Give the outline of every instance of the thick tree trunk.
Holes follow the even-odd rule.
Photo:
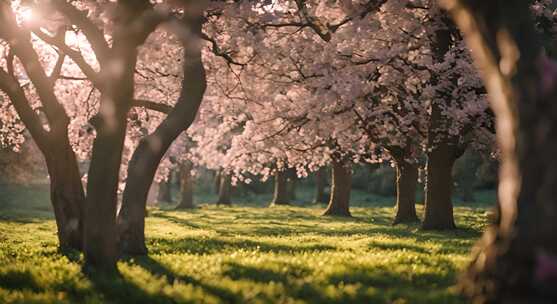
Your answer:
[[[395,217],[393,223],[394,225],[404,223],[418,222],[419,220],[417,215],[415,206],[416,202],[416,193],[418,181],[418,167],[416,164],[409,162],[403,158],[397,159],[395,157],[396,167],[396,187],[397,193],[396,198]]]
[[[325,189],[327,184],[326,169],[324,168],[320,168],[319,170],[315,172],[315,191],[313,203],[316,204],[322,204],[327,203],[327,199],[325,193]]]
[[[192,124],[202,101],[206,86],[206,75],[202,60],[200,45],[195,41],[189,41],[184,45],[183,64],[184,77],[181,84],[181,90],[179,98],[173,109],[152,134],[143,139],[133,154],[128,167],[128,178],[123,195],[122,208],[118,217],[118,224],[121,250],[126,254],[141,255],[147,253],[144,233],[146,201],[150,185],[152,184],[156,171],[162,159],[170,146],[178,136]],[[196,19],[192,24],[193,32],[200,33],[200,21]]]
[[[113,69],[102,69],[103,82],[99,113],[91,121],[96,130],[96,136],[93,145],[87,185],[87,195],[84,212],[84,240],[83,244],[86,268],[102,272],[117,272],[116,263],[118,256],[117,239],[118,233],[116,223],[117,201],[117,192],[119,181],[121,164],[127,125],[127,116],[134,97],[134,77],[137,58],[137,41],[130,41],[128,36],[128,26],[138,14],[142,14],[143,10],[140,5],[136,7],[127,6],[119,8],[129,13],[120,20],[115,33],[110,56],[104,64],[111,67],[119,67],[118,72]],[[149,189],[150,183],[145,192],[145,198]]]
[[[499,217],[498,223],[489,228],[473,253],[474,258],[461,282],[462,290],[476,303],[557,303],[557,213],[557,163],[554,158],[557,153],[556,135],[557,131],[556,102],[557,88],[555,63],[546,58],[537,32],[529,13],[531,1],[512,0],[504,1],[476,1],[454,1],[449,8],[465,35],[483,75],[497,119],[497,133],[501,154],[500,180],[498,201]]]
[[[159,188],[157,197],[157,201],[160,202],[164,202],[171,203],[172,201],[172,171],[169,171],[166,181],[161,181],[159,184]]]
[[[191,172],[192,168],[192,164],[189,162],[184,163],[186,164],[181,165],[180,169],[181,185],[180,187],[181,191],[181,198],[180,202],[176,208],[177,209],[191,209],[195,208],[193,198],[193,193],[194,187],[193,178]]]
[[[51,150],[47,155],[47,166],[50,178],[50,194],[55,216],[58,232],[59,246],[63,249],[70,248],[78,250],[82,250],[82,235],[83,231],[82,210],[85,200],[85,196],[77,161],[75,154],[66,138],[65,143],[60,143],[51,146]]]
[[[345,162],[333,161],[332,170],[332,184],[331,195],[328,206],[323,215],[326,216],[343,216],[350,217],[351,215],[349,208],[352,178],[352,172],[349,164]]]
[[[232,191],[231,179],[230,175],[223,172],[222,171],[219,175],[220,184],[219,187],[219,195],[218,200],[216,204],[219,205],[225,205],[229,206],[232,204],[231,201],[231,189]]]
[[[441,97],[432,101],[428,135],[428,159],[426,167],[425,212],[422,228],[425,229],[438,230],[455,229],[456,226],[454,222],[452,200],[451,198],[453,185],[452,170],[455,159],[454,155],[456,151],[455,141],[448,132],[451,122],[447,117],[443,115],[442,102]],[[444,23],[445,27],[441,27],[434,32],[433,48],[435,59],[440,62],[443,61],[445,56],[451,48],[452,36],[450,22],[445,16],[437,16],[440,23]],[[433,82],[436,84],[444,80],[434,77]]]
[[[279,205],[290,205],[290,197],[288,189],[288,171],[277,171],[275,174],[274,188],[274,192],[273,199],[270,206]]]
[[[87,196],[84,213],[84,251],[87,268],[91,267],[96,270],[106,272],[116,271],[117,249],[116,213],[117,203],[117,191],[119,180],[119,172],[126,129],[126,114],[121,112],[115,117],[111,117],[96,126],[97,134],[93,147],[92,157],[88,176],[87,191]],[[106,99],[119,100],[114,98],[106,97]]]
[[[422,228],[428,230],[442,230],[455,229],[456,227],[454,220],[452,198],[453,183],[452,170],[455,160],[455,148],[446,142],[441,142],[428,153],[428,159],[426,167],[425,205]]]

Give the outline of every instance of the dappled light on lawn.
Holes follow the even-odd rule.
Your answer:
[[[145,257],[125,257],[117,264],[122,275],[106,276],[88,276],[81,274],[81,258],[78,253],[65,255],[57,251],[53,219],[43,216],[45,202],[37,201],[30,206],[25,204],[26,218],[14,209],[4,209],[0,227],[0,302],[34,300],[40,303],[59,301],[63,303],[87,302],[92,303],[176,303],[202,301],[208,303],[274,303],[296,301],[311,303],[442,303],[466,303],[453,290],[457,274],[467,264],[469,251],[485,224],[485,209],[463,206],[456,209],[456,217],[463,229],[453,232],[421,232],[416,225],[391,227],[392,209],[380,204],[353,208],[351,219],[320,217],[321,209],[296,207],[276,207],[270,212],[267,208],[241,206],[226,208],[202,205],[200,209],[185,211],[167,211],[150,208],[147,220],[147,245],[151,253]]]

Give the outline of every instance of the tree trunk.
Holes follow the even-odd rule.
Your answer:
[[[116,271],[117,250],[116,225],[117,191],[119,180],[119,172],[126,129],[126,116],[122,112],[116,117],[112,117],[97,125],[97,135],[94,142],[91,162],[88,176],[87,195],[84,213],[84,251],[87,268],[91,267],[98,271],[109,272]],[[113,100],[120,100],[115,98],[109,98]]]
[[[219,205],[225,205],[230,206],[231,204],[231,179],[230,175],[223,172],[222,171],[219,175],[220,184],[219,187],[219,195],[218,200],[216,204]]]
[[[113,69],[101,69],[103,81],[99,112],[91,121],[96,130],[96,137],[93,143],[91,160],[88,174],[87,191],[84,213],[84,252],[86,268],[102,272],[113,272],[117,271],[116,263],[118,255],[117,240],[118,233],[116,223],[117,202],[118,198],[117,193],[119,181],[121,164],[127,125],[127,116],[132,104],[134,96],[134,77],[137,60],[137,41],[131,41],[125,38],[130,24],[137,15],[143,12],[140,5],[136,8],[127,6],[118,8],[129,11],[126,17],[118,21],[117,30],[114,34],[114,40],[106,66],[119,67],[118,72]],[[145,199],[149,189],[150,183],[145,189]]]
[[[343,216],[350,217],[351,215],[349,208],[350,196],[351,190],[352,174],[350,166],[345,162],[333,161],[332,172],[332,184],[331,195],[328,206],[323,215],[326,216]]]
[[[326,169],[324,168],[320,168],[319,170],[315,172],[315,194],[313,203],[316,204],[322,204],[327,203],[325,192],[326,184],[327,186]]]
[[[446,142],[441,142],[428,153],[428,159],[426,167],[425,212],[422,228],[428,230],[441,230],[456,229],[453,213],[452,195],[453,183],[452,170],[455,160],[455,148]]]
[[[181,200],[176,209],[191,209],[195,208],[193,200],[193,193],[194,187],[193,178],[191,172],[192,168],[192,164],[189,162],[184,163],[186,164],[181,165],[180,169],[181,185]]]
[[[462,290],[476,303],[557,303],[557,241],[557,163],[554,158],[557,153],[556,135],[557,131],[556,103],[557,88],[555,63],[546,57],[536,29],[529,13],[531,1],[510,0],[506,1],[475,1],[456,1],[453,6],[448,7],[467,38],[477,63],[481,68],[497,120],[497,133],[501,156],[500,180],[498,201],[499,221],[487,230],[473,253],[474,258],[461,282]]]
[[[288,181],[287,185],[288,187],[288,191],[289,201],[293,201],[297,199],[296,193],[297,183],[298,182],[297,178],[290,178]]]
[[[214,188],[215,194],[219,194],[220,190],[221,178],[221,171],[219,170],[220,171],[215,171],[215,174],[213,182],[214,182]]]
[[[402,158],[398,159],[395,158],[396,168],[396,186],[397,194],[396,198],[395,217],[393,224],[394,225],[402,223],[410,223],[419,221],[416,211],[415,205],[416,203],[416,193],[418,181],[418,166]]]
[[[270,206],[279,205],[290,205],[290,198],[288,188],[288,171],[278,171],[275,173],[274,194],[273,199]]]
[[[24,87],[12,69],[0,68],[0,89],[9,97],[14,109],[37,145],[44,157],[49,172],[51,201],[54,210],[60,247],[63,249],[67,248],[82,249],[83,211],[85,197],[75,153],[72,149],[68,135],[68,127],[70,120],[63,106],[54,92],[54,83],[43,68],[38,55],[34,49],[26,31],[21,31],[17,23],[9,2],[0,2],[1,36],[4,41],[10,45],[10,51],[14,57],[18,58],[27,75],[26,80],[31,82],[39,99],[50,130],[45,129],[43,120],[27,97]],[[56,65],[61,67],[66,55],[59,55]]]
[[[59,246],[63,249],[70,248],[78,250],[82,250],[82,237],[83,229],[82,210],[85,200],[85,196],[77,161],[75,154],[66,137],[65,139],[66,143],[60,143],[52,146],[51,151],[47,156],[46,161],[50,179],[50,194],[55,216],[58,232]]]
[[[161,181],[159,184],[159,188],[157,200],[159,202],[164,202],[171,203],[172,201],[172,171],[169,171],[166,181]]]
[[[162,159],[170,146],[178,136],[192,124],[202,101],[206,87],[206,77],[205,70],[203,65],[200,46],[194,41],[188,41],[184,44],[183,65],[184,77],[181,84],[181,90],[179,98],[174,108],[161,123],[154,132],[143,139],[133,154],[128,167],[128,178],[123,195],[122,208],[118,217],[118,224],[121,250],[126,254],[141,255],[147,253],[144,234],[146,199],[155,174]],[[192,23],[192,27],[195,33],[200,33],[200,21],[196,19]]]

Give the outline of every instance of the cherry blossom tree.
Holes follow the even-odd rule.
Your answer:
[[[0,34],[7,52],[0,75],[3,92],[8,96],[15,110],[45,157],[51,180],[51,190],[61,246],[79,248],[83,245],[87,264],[105,270],[114,269],[117,254],[116,241],[116,195],[121,176],[120,171],[122,156],[125,152],[128,115],[132,106],[153,107],[149,101],[135,100],[135,79],[138,49],[159,24],[168,20],[175,20],[166,7],[154,6],[147,1],[141,3],[124,1],[112,4],[85,1],[73,4],[65,1],[51,1],[48,6],[34,7],[21,6],[17,3],[1,2],[0,17],[4,25]],[[87,196],[85,196],[77,163],[77,158],[72,148],[72,141],[80,141],[70,136],[83,135],[81,130],[76,132],[72,124],[85,125],[84,120],[89,120],[92,126],[87,132],[93,143],[90,153],[90,164],[87,176]],[[91,112],[95,113],[92,117],[82,116],[80,121],[71,114],[89,114],[71,100],[83,94],[82,86],[67,84],[84,79],[90,83],[89,97],[97,97],[98,102]],[[199,22],[199,17],[185,17],[190,29]],[[26,20],[27,14],[20,14],[23,9],[33,9],[33,20]],[[86,47],[78,44],[80,38],[86,42]],[[33,86],[21,85],[22,81],[27,81]],[[71,64],[65,64],[65,58],[71,59]],[[183,25],[174,28],[188,28]],[[181,38],[184,33],[177,33]]]

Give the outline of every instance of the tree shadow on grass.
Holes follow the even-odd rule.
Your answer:
[[[296,280],[311,275],[310,270],[306,268],[300,268],[297,264],[295,269],[291,269],[286,272],[280,272],[266,268],[244,265],[237,263],[231,262],[225,264],[223,275],[233,280],[246,280],[262,284],[279,283],[286,287],[285,292],[291,297],[300,300],[305,300],[306,303],[345,303],[345,301],[336,301],[326,296],[324,292],[317,286],[308,282]],[[263,294],[258,294],[258,299],[267,303],[273,303],[280,300],[271,298],[267,295]]]
[[[396,300],[402,303],[414,303],[417,299],[421,303],[435,302],[450,303],[456,303],[464,300],[458,295],[452,294],[447,290],[456,283],[457,270],[453,263],[447,260],[443,260],[427,266],[436,269],[429,272],[414,272],[411,267],[401,273],[388,266],[358,267],[352,266],[346,266],[341,270],[328,276],[327,281],[336,286],[354,284],[361,287],[356,290],[356,298],[355,302],[359,302],[364,299],[372,302],[368,303],[392,303]],[[367,288],[372,288],[381,291],[370,299],[366,298],[370,296],[366,291]],[[415,261],[409,261],[409,265],[415,263]]]
[[[29,290],[35,292],[40,292],[44,290],[37,282],[31,273],[27,270],[10,270],[0,274],[0,287],[4,289],[11,290],[19,290],[17,291]]]
[[[198,238],[189,237],[179,239],[157,238],[151,238],[147,240],[148,245],[151,253],[156,254],[175,253],[206,254],[219,253],[225,251],[235,251],[239,250],[258,251],[265,253],[297,253],[317,251],[336,250],[336,247],[328,245],[321,244],[303,245],[293,246],[254,241],[246,239],[233,239],[211,238]]]
[[[423,257],[418,259],[415,258],[401,263],[400,265],[412,265],[419,264],[430,269],[434,269],[430,272],[416,272],[409,268],[403,268],[408,270],[400,273],[387,266],[376,265],[372,267],[357,267],[349,265],[344,266],[342,271],[329,275],[328,281],[333,284],[353,284],[353,283],[376,287],[392,288],[396,287],[407,288],[423,288],[431,287],[432,283],[439,287],[449,287],[453,285],[456,279],[458,270],[450,260],[446,259],[441,259],[433,261],[427,257]]]
[[[165,219],[173,223],[184,226],[196,229],[204,229],[206,228],[196,224],[195,224],[188,220],[177,217],[170,215],[162,213],[155,213],[150,216]]]
[[[198,287],[202,289],[209,294],[214,296],[224,303],[241,303],[240,297],[236,294],[226,289],[210,284],[205,283],[193,277],[182,274],[178,274],[156,260],[148,256],[143,256],[125,260],[127,263],[139,266],[152,274],[156,276],[165,278],[168,284],[173,284],[178,281]]]
[[[103,297],[105,302],[110,303],[133,303],[158,304],[175,303],[175,300],[168,296],[160,293],[154,294],[147,292],[143,289],[127,279],[118,272],[115,272],[111,274],[89,273],[88,272],[87,277],[91,282],[95,291],[99,292]]]
[[[429,254],[430,252],[431,251],[418,245],[402,243],[402,242],[389,243],[385,242],[373,241],[368,244],[369,249],[378,249],[391,251],[395,251],[399,250],[417,252],[415,253]]]

